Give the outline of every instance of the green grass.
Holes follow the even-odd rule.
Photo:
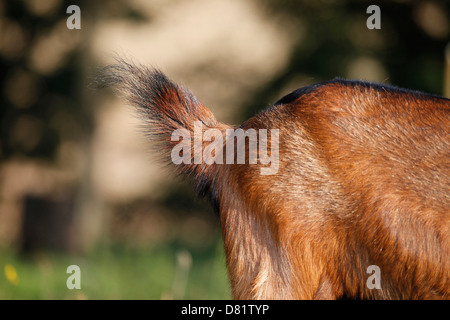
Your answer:
[[[205,249],[188,251],[180,245],[167,245],[163,247],[144,248],[128,247],[124,245],[120,245],[98,248],[86,256],[72,255],[50,252],[44,252],[24,257],[6,249],[0,250],[0,299],[165,299],[230,299],[229,281],[227,277],[222,244],[218,242],[213,247]],[[66,285],[66,281],[71,274],[66,274],[68,265],[79,265],[81,272],[81,289],[69,290]],[[12,278],[8,280],[5,270],[6,265],[11,265],[17,274],[16,284]],[[191,267],[186,267],[191,260]]]

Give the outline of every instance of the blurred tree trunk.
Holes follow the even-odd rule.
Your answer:
[[[75,224],[74,241],[76,249],[83,252],[88,251],[100,241],[103,237],[108,218],[105,203],[98,194],[93,185],[93,159],[92,140],[93,130],[85,135],[82,143],[82,147],[86,156],[82,176],[80,180],[80,186],[75,215]],[[94,121],[95,109],[94,96],[95,92],[91,82],[98,66],[94,60],[91,53],[92,37],[101,4],[97,2],[83,0],[80,4],[82,20],[81,25],[84,46],[80,51],[80,57],[81,77],[80,82],[81,86],[80,91],[83,111]],[[93,125],[95,128],[95,121]]]

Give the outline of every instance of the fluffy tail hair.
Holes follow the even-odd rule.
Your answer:
[[[166,77],[162,72],[157,69],[141,66],[127,62],[122,59],[117,59],[117,64],[105,67],[102,71],[97,84],[101,87],[112,87],[132,105],[136,107],[139,113],[145,122],[145,130],[152,140],[158,143],[159,151],[169,162],[173,148],[180,142],[171,140],[174,131],[181,129],[192,135],[194,131],[194,124],[201,122],[204,131],[210,128],[223,128],[222,132],[226,126],[218,122],[211,111],[199,102],[195,96],[187,89],[176,84]],[[205,189],[205,183],[209,185],[214,175],[214,166],[210,166],[203,163],[195,163],[191,161],[186,163],[181,163],[176,166],[181,173],[194,174],[198,189]],[[194,150],[201,153],[206,146],[202,144],[201,150]],[[194,140],[192,138],[190,147],[193,151]],[[191,151],[191,160],[194,160],[195,153]]]

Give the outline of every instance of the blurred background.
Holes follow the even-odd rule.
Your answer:
[[[106,90],[96,91],[92,84],[98,68],[112,62],[115,54],[143,64],[160,68],[175,81],[188,87],[223,122],[238,124],[298,87],[339,77],[376,81],[440,95],[450,96],[450,58],[444,54],[450,38],[450,6],[448,1],[376,1],[381,10],[381,29],[369,30],[366,25],[369,1],[239,0],[132,0],[126,1],[0,0],[0,299],[231,299],[225,264],[219,221],[205,200],[197,198],[189,183],[158,162],[140,128],[142,124],[132,108]],[[66,268],[73,263],[81,267],[81,289],[68,290]],[[81,10],[81,29],[68,29],[66,21],[72,15],[65,10],[75,3]]]

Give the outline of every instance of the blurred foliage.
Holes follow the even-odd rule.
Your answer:
[[[367,6],[374,4],[370,1],[349,0],[339,1],[321,0],[317,1],[299,0],[286,0],[282,1],[262,0],[263,6],[268,16],[283,21],[283,23],[291,26],[290,35],[293,39],[294,45],[289,62],[274,78],[269,80],[266,85],[250,95],[244,107],[243,119],[250,117],[265,106],[287,93],[281,90],[300,74],[307,78],[309,83],[331,80],[335,77],[346,77],[349,64],[352,60],[361,56],[375,58],[387,72],[386,82],[401,87],[442,95],[444,66],[444,49],[449,40],[450,2],[446,1],[376,1],[381,10],[381,30],[370,30],[366,28],[366,20],[370,15],[366,13]],[[428,10],[427,3],[447,19],[442,22],[441,32],[428,30],[421,23],[431,23],[434,10],[427,17],[420,14]]]
[[[51,38],[63,24],[65,28],[67,17],[62,13],[73,1],[50,1],[41,10],[31,1],[7,1],[2,4],[3,17],[1,21],[0,70],[0,85],[2,90],[0,96],[0,160],[16,155],[51,159],[55,154],[61,140],[77,140],[87,135],[92,129],[92,122],[87,112],[81,107],[82,73],[80,66],[80,51],[82,47],[70,47],[58,57],[59,61],[50,61],[54,65],[46,66],[42,63],[54,48],[44,48],[45,45],[55,46]]]

